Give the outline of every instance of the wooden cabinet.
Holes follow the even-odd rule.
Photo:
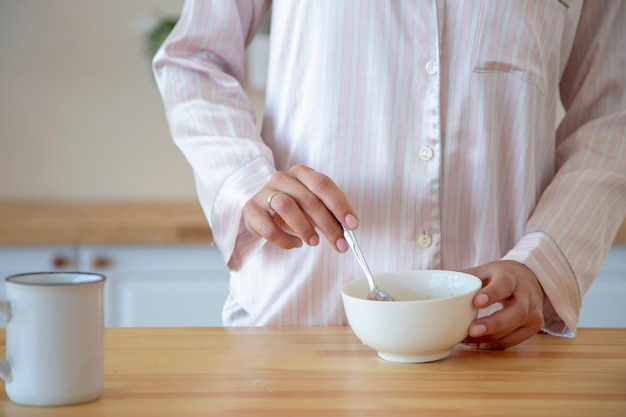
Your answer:
[[[98,272],[107,276],[106,291],[106,326],[221,326],[221,310],[228,293],[229,274],[217,249],[209,245],[173,245],[143,246],[95,245],[71,246],[46,246],[0,247],[0,274],[2,278],[15,273],[56,270],[76,270]],[[617,245],[612,248],[596,281],[584,299],[579,323],[579,327],[626,327],[626,245]],[[0,296],[4,296],[5,290],[4,285],[0,285]],[[4,328],[4,320],[0,317],[0,326]]]
[[[78,248],[79,270],[98,272],[107,276],[106,291],[106,322],[110,326],[221,326],[221,310],[227,295],[229,274],[218,251],[214,247],[194,246],[123,247],[113,246],[86,246]]]
[[[105,294],[105,320],[107,326],[221,326],[221,309],[228,293],[229,274],[217,249],[211,246],[88,246],[31,247],[0,247],[0,274],[2,278],[15,273],[58,270],[76,270],[103,273],[107,278]],[[0,295],[4,296],[5,287],[1,285]],[[4,320],[0,320],[0,325],[4,326]]]
[[[21,273],[56,270],[69,270],[76,269],[76,251],[74,247],[70,246],[47,247],[45,246],[27,247],[0,247],[0,298],[4,299],[6,292],[4,281],[5,278],[11,275]],[[0,327],[5,327],[6,323],[4,317],[0,314]]]

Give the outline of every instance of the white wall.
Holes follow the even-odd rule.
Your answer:
[[[147,22],[170,14],[178,15],[183,0],[53,0],[7,0],[0,2],[0,199],[22,198],[53,199],[128,199],[133,200],[196,199],[191,171],[185,159],[172,142],[167,127],[161,100],[154,82],[141,29]]]

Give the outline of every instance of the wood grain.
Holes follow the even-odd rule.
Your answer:
[[[540,334],[519,346],[504,352],[472,350],[459,345],[446,360],[422,364],[397,364],[380,360],[373,351],[361,344],[347,327],[319,328],[107,328],[106,371],[105,390],[100,400],[79,406],[43,409],[21,407],[10,403],[0,386],[0,414],[14,417],[63,416],[115,416],[120,417],[165,416],[371,416],[625,416],[626,412],[626,329],[581,329],[575,340]],[[4,347],[4,332],[0,330],[0,356]]]
[[[0,207],[0,245],[43,245],[78,244],[212,244],[212,234],[200,205],[196,202],[8,202],[1,202]]]

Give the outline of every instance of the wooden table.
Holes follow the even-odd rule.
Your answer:
[[[575,340],[539,335],[519,346],[503,352],[473,350],[459,345],[450,357],[442,361],[422,364],[400,364],[381,361],[373,351],[359,343],[348,327],[326,328],[108,328],[107,333],[105,390],[100,400],[79,406],[54,408],[36,408],[19,406],[9,402],[1,385],[0,415],[10,417],[66,416],[167,417],[201,416],[380,416],[626,416],[626,329],[582,329]],[[0,356],[4,357],[5,335],[0,330]]]

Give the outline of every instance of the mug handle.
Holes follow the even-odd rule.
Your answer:
[[[12,379],[12,370],[11,366],[9,362],[5,360],[0,360],[0,377],[7,382],[10,382]],[[5,300],[0,300],[0,314],[4,317],[7,322],[10,320],[10,303]]]

